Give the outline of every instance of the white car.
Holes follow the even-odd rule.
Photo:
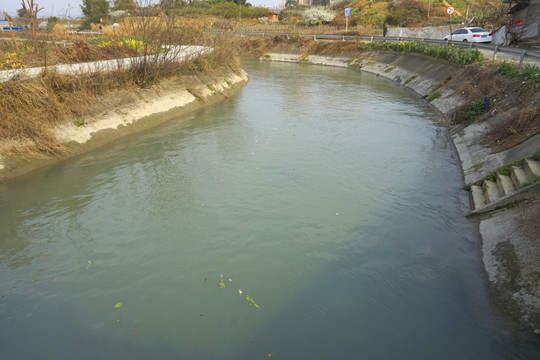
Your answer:
[[[449,34],[444,37],[444,40],[460,41],[467,42],[492,42],[492,34],[484,29],[479,27],[467,27],[465,28],[461,28],[454,31],[451,35]]]

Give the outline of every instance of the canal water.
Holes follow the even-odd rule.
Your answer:
[[[464,217],[468,200],[462,186],[459,162],[443,130],[434,124],[437,114],[418,96],[373,75],[329,67],[254,62],[245,64],[252,80],[240,93],[218,104],[174,120],[149,132],[125,138],[107,147],[0,185],[0,359],[311,359],[532,359],[540,355],[537,346],[516,343],[501,327],[488,305],[477,252],[478,242],[473,226]]]

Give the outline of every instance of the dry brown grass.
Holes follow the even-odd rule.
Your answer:
[[[540,91],[534,87],[531,81],[524,82],[520,80],[497,74],[494,63],[489,63],[485,65],[469,65],[458,72],[444,84],[453,89],[465,99],[469,98],[470,102],[464,104],[457,112],[456,122],[469,121],[487,121],[496,114],[500,116],[496,124],[484,139],[483,144],[494,148],[498,151],[503,151],[513,147],[540,133]],[[486,97],[490,98],[490,109],[482,114],[471,118],[466,115],[473,101],[484,99]]]
[[[241,38],[232,37],[229,39],[234,45],[241,56],[249,58],[258,58],[271,51],[277,51],[298,52],[305,48],[306,45],[312,42],[312,40],[298,35],[294,36],[290,36],[276,35],[277,36],[255,37],[239,37]]]
[[[326,55],[352,55],[357,53],[363,51],[364,48],[361,43],[349,41],[344,42],[336,41],[311,41],[305,45],[303,49],[304,54],[309,55],[313,54]]]
[[[4,115],[0,120],[0,139],[19,144],[16,146],[4,147],[2,155],[12,155],[26,157],[44,157],[62,152],[66,149],[52,134],[52,128],[62,120],[68,116],[85,113],[89,105],[99,97],[107,87],[107,81],[113,79],[98,73],[90,75],[58,75],[53,72],[50,72],[40,78],[12,81],[1,84],[2,92],[2,100],[0,104],[0,110]],[[98,86],[99,82],[103,82],[103,86]]]
[[[14,79],[0,84],[0,140],[2,144],[0,154],[28,158],[41,158],[65,152],[67,148],[53,134],[54,127],[61,122],[81,118],[93,113],[105,97],[110,98],[126,90],[150,86],[165,79],[184,77],[208,78],[227,70],[238,70],[241,66],[233,43],[226,41],[221,37],[211,36],[202,30],[193,31],[199,25],[195,22],[182,22],[182,26],[174,19],[165,18],[161,19],[147,19],[125,31],[128,35],[135,35],[158,44],[193,44],[209,46],[215,48],[213,52],[197,59],[183,62],[161,57],[154,61],[141,61],[127,69],[115,71],[106,71],[89,74],[60,75],[50,70],[35,79]],[[126,47],[101,48],[87,43],[81,40],[76,40],[68,46],[54,41],[44,42],[39,50],[29,51],[23,55],[11,58],[16,60],[28,67],[65,63],[84,62],[133,56],[138,55]],[[9,43],[5,43],[2,50],[9,51]]]

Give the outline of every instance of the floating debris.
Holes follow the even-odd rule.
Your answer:
[[[218,284],[218,287],[222,289],[226,288],[226,286],[223,279],[223,274],[221,274],[220,281]]]
[[[246,300],[250,302],[250,306],[252,305],[256,307],[257,308],[261,307],[259,305],[255,303],[254,299],[252,298],[248,295],[246,295]]]
[[[242,291],[241,289],[238,290],[239,296],[241,296],[243,292]]]
[[[121,302],[117,302],[114,306],[114,308],[118,309],[122,307],[123,305],[123,303]]]
[[[86,268],[86,269],[90,269],[88,268],[94,263],[90,260],[88,260],[88,264]]]

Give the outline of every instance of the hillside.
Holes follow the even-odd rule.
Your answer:
[[[470,0],[468,10],[466,0],[452,0],[451,4],[446,0],[392,0],[388,1],[374,0],[354,0],[350,2],[337,2],[333,7],[337,10],[348,7],[352,10],[348,25],[381,26],[384,21],[390,26],[405,27],[436,26],[450,23],[450,18],[445,11],[450,4],[456,9],[456,13],[452,17],[452,22],[456,24],[465,22],[466,18],[469,21],[474,18],[472,25],[497,28],[503,23],[509,20],[508,12],[511,5],[498,2],[496,3],[486,0]],[[344,12],[338,10],[339,14],[334,21],[338,26],[345,22]]]

